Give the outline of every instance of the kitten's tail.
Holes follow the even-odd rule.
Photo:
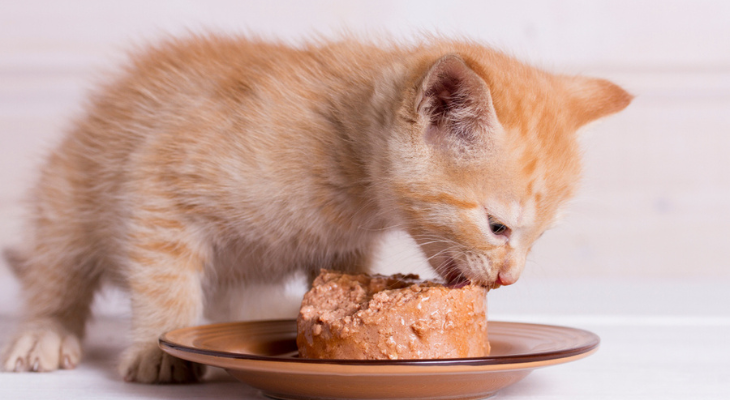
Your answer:
[[[5,248],[3,251],[3,257],[8,265],[15,276],[19,278],[23,275],[24,271],[23,265],[25,264],[23,257],[17,249],[11,248]]]

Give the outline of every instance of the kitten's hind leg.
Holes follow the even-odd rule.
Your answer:
[[[8,343],[2,354],[2,370],[21,372],[28,371],[41,372],[73,368],[80,362],[81,354],[80,341],[84,333],[85,324],[90,312],[90,307],[99,279],[89,264],[80,262],[79,258],[64,249],[49,245],[40,238],[41,246],[35,246],[32,256],[26,259],[20,259],[16,256],[13,262],[16,273],[22,284],[26,303],[24,318],[16,335]],[[60,237],[55,241],[56,245],[63,241]]]
[[[162,352],[157,344],[159,336],[167,331],[196,324],[202,315],[203,297],[201,280],[207,253],[187,234],[184,225],[168,217],[146,215],[134,222],[130,235],[128,277],[132,303],[132,328],[133,344],[124,353],[120,367],[120,372],[126,381],[145,383],[167,383],[197,381],[203,376],[203,366],[179,359]]]

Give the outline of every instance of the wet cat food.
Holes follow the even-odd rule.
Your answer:
[[[438,283],[419,280],[418,275],[350,275],[323,270],[314,282],[312,289],[305,294],[297,321],[297,344],[301,357],[324,359],[423,359],[481,357],[489,354],[489,344],[487,338],[486,302],[486,288],[470,284],[459,288],[450,288]]]

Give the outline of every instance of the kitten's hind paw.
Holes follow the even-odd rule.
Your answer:
[[[3,353],[2,364],[2,370],[9,372],[46,372],[60,369],[74,369],[81,359],[81,349],[80,342],[77,336],[69,333],[54,322],[29,324],[21,330],[9,344]]]
[[[120,372],[125,381],[129,382],[150,383],[183,383],[200,381],[205,371],[205,365],[194,363],[171,356],[160,350],[156,343],[136,343],[125,351],[120,366]]]

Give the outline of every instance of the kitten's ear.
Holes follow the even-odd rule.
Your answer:
[[[576,128],[580,127],[590,122],[609,115],[619,112],[625,108],[630,104],[634,97],[616,84],[603,79],[580,77],[571,77],[566,80],[566,84],[573,118]]]
[[[444,144],[458,142],[475,142],[481,133],[498,124],[488,87],[482,78],[466,65],[464,61],[457,55],[446,55],[434,63],[424,77],[416,102],[417,112],[428,120],[425,141],[434,144]]]

